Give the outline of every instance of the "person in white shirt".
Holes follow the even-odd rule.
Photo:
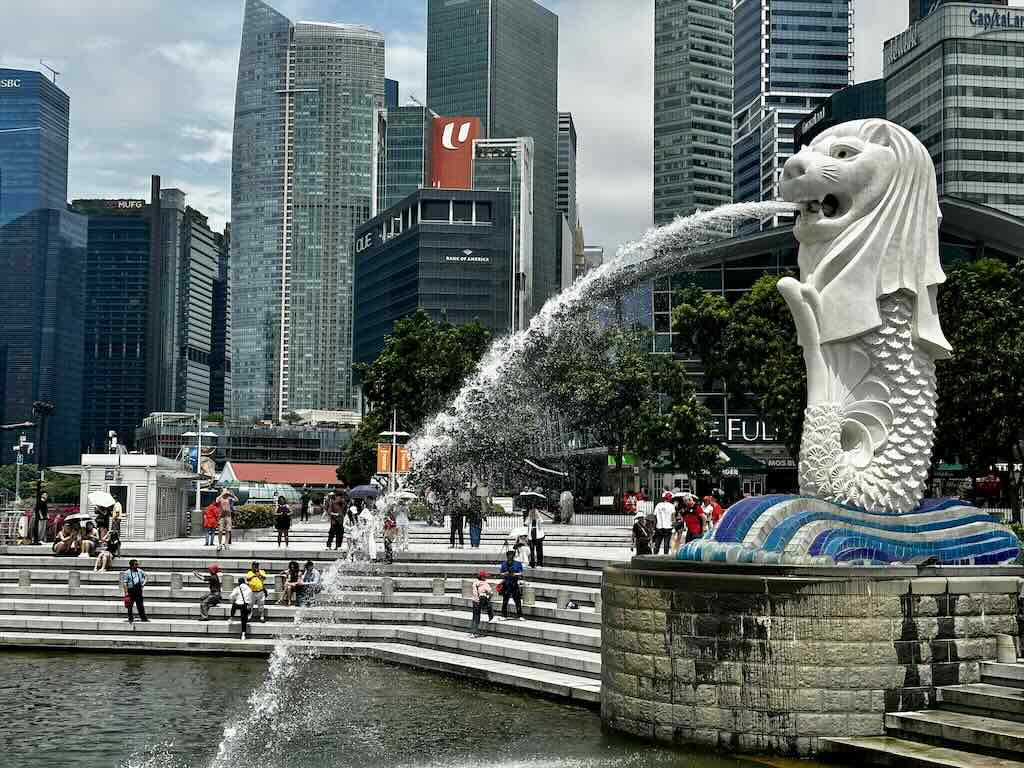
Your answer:
[[[234,616],[236,611],[240,613],[241,621],[241,632],[240,639],[245,640],[247,635],[248,620],[253,600],[253,594],[251,589],[246,583],[245,578],[240,576],[237,580],[237,585],[230,594],[231,608],[229,622]]]
[[[542,516],[536,507],[531,506],[528,512],[527,519],[528,542],[530,553],[530,559],[529,564],[531,568],[535,566],[539,567],[543,567],[543,545],[545,534],[543,526]]]
[[[666,490],[662,496],[662,500],[655,506],[654,511],[656,519],[655,532],[652,549],[652,554],[659,554],[659,550],[663,549],[664,555],[669,553],[672,534],[673,517],[675,510],[672,500],[672,493]]]
[[[360,547],[365,557],[371,562],[376,559],[376,519],[374,515],[370,510],[368,506],[365,506],[359,515]]]
[[[397,547],[399,551],[407,551],[409,546],[409,509],[407,504],[404,500],[399,502],[396,511],[395,518],[395,522],[397,530]]]

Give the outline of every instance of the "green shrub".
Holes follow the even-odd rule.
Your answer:
[[[430,509],[425,503],[417,501],[409,505],[409,516],[410,520],[425,521],[430,518]]]
[[[268,504],[245,504],[234,508],[233,527],[239,529],[271,528],[274,524],[275,518],[275,507]]]

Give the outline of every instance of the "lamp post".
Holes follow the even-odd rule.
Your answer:
[[[202,432],[202,410],[197,415],[197,431],[193,432],[185,432],[182,436],[188,438],[195,437],[197,440],[197,450],[195,471],[198,476],[200,474],[202,454],[202,441],[204,437],[211,438],[216,438],[218,435],[212,432]],[[195,504],[195,514],[200,513],[201,507],[201,479],[196,479]]]
[[[36,487],[36,498],[34,510],[39,510],[45,477],[45,470],[47,455],[47,425],[48,419],[54,410],[54,404],[43,401],[35,401],[32,406],[32,411],[37,417],[36,421],[37,425],[36,436],[39,478]]]
[[[381,437],[391,437],[391,463],[389,479],[389,492],[395,491],[397,470],[397,437],[408,437],[410,433],[397,431],[397,409],[393,409],[392,431],[379,433]]]

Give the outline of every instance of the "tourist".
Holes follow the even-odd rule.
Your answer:
[[[376,535],[377,519],[370,509],[370,504],[364,504],[363,508],[359,515],[359,544],[362,555],[365,559],[371,562],[376,560]]]
[[[38,501],[27,515],[27,525],[26,538],[33,544],[40,544],[45,542],[46,526],[48,518],[48,496],[46,492],[42,492]]]
[[[219,506],[216,502],[212,502],[204,508],[203,517],[203,525],[206,535],[205,546],[213,546],[215,542],[215,538],[219,522],[220,510]]]
[[[469,510],[467,516],[470,542],[471,548],[479,548],[485,519],[481,510],[474,507]]]
[[[456,548],[456,535],[458,538],[458,548],[464,548],[464,523],[465,525],[464,509],[461,503],[461,496],[451,505],[450,522],[450,549]]]
[[[224,549],[230,549],[232,541],[233,517],[233,506],[237,499],[227,488],[223,488],[217,499],[217,503],[220,509],[218,540],[218,553]]]
[[[672,542],[670,554],[675,555],[684,545],[686,541],[686,528],[681,509],[677,509],[674,513],[673,518],[673,529]]]
[[[395,516],[395,521],[397,529],[397,547],[400,552],[408,551],[409,545],[409,527],[410,523],[408,503],[404,499],[399,501]]]
[[[333,542],[336,550],[341,548],[344,531],[342,517],[342,510],[341,503],[336,494],[332,491],[328,495],[325,505],[325,511],[329,528],[326,547],[329,551]]]
[[[521,528],[516,537],[512,547],[514,554],[514,558],[524,569],[529,560],[529,547],[527,541],[527,534],[525,528]]]
[[[209,565],[205,574],[193,570],[193,575],[197,578],[206,583],[209,589],[209,594],[205,595],[200,602],[199,606],[201,615],[198,621],[209,621],[209,609],[219,604],[221,600],[221,587],[220,566],[216,564]]]
[[[308,522],[309,518],[309,511],[311,503],[311,495],[308,486],[303,485],[300,502],[300,522]]]
[[[91,557],[97,548],[98,542],[98,538],[95,525],[92,521],[88,521],[79,536],[79,557]]]
[[[117,533],[109,529],[105,534],[99,537],[96,546],[96,560],[94,566],[94,571],[105,571],[110,570],[120,545],[119,537]]]
[[[545,535],[541,513],[532,502],[527,516],[528,530],[528,542],[530,554],[529,563],[530,567],[543,567],[543,546]]]
[[[233,619],[236,611],[240,614],[241,622],[241,630],[240,639],[245,640],[247,636],[248,620],[252,603],[253,595],[252,591],[246,583],[244,578],[239,576],[237,580],[237,584],[230,594],[231,607],[229,617],[229,622]]]
[[[95,512],[95,521],[98,532],[98,537],[103,538],[109,528],[111,518],[113,511],[113,505],[105,507],[97,506]]]
[[[651,552],[651,540],[654,532],[653,527],[649,529],[645,516],[643,512],[639,511],[635,513],[632,531],[632,544],[631,549],[635,551],[636,555],[649,555]]]
[[[120,538],[123,515],[123,509],[121,503],[116,500],[112,510],[111,519],[111,531],[116,533]]]
[[[507,550],[506,559],[500,566],[500,573],[502,577],[501,589],[502,601],[502,618],[508,620],[508,604],[510,600],[515,603],[518,619],[522,621],[522,601],[520,580],[523,572],[523,564],[515,560],[513,550]]]
[[[724,512],[724,511],[713,495],[705,495],[702,500],[702,511],[705,517],[706,527],[710,529],[716,527]]]
[[[697,505],[695,499],[692,495],[688,495],[684,501],[683,520],[686,527],[686,543],[699,538],[703,535],[703,513]]]
[[[492,589],[487,579],[488,575],[487,571],[481,570],[473,584],[472,589],[473,610],[472,631],[473,636],[479,636],[482,611],[487,611],[489,623],[494,621],[494,615],[491,601],[492,597]]]
[[[297,590],[302,584],[302,577],[299,569],[299,565],[298,561],[292,560],[285,571],[280,574],[284,580],[284,586],[282,594],[278,602],[281,605],[291,605]]]
[[[279,496],[277,506],[275,521],[275,527],[277,534],[277,547],[281,546],[282,536],[284,540],[285,548],[289,548],[289,534],[292,516],[287,500],[284,496]]]
[[[266,619],[265,601],[267,594],[266,584],[267,576],[266,571],[260,568],[260,563],[253,561],[245,576],[246,583],[249,587],[253,594],[253,598],[251,602],[252,612],[252,617],[255,621],[258,612],[260,621],[265,623]]]
[[[571,525],[574,517],[574,497],[572,493],[569,489],[564,489],[560,495],[559,500],[559,504],[560,520],[561,524]]]
[[[121,575],[121,582],[124,594],[124,602],[127,609],[129,623],[134,623],[133,608],[137,609],[141,622],[149,622],[144,609],[143,592],[146,581],[146,574],[141,568],[137,559],[131,559],[128,568]]]
[[[394,512],[389,510],[386,515],[383,524],[383,539],[385,554],[385,563],[389,565],[393,564],[394,560],[394,543],[397,537],[397,525],[394,516]]]
[[[54,554],[60,556],[73,556],[77,554],[77,536],[71,524],[65,522],[62,526],[54,540],[52,547]]]
[[[666,490],[663,494],[662,498],[654,508],[655,520],[655,533],[652,548],[652,554],[660,554],[663,548],[664,554],[668,554],[672,535],[673,523],[673,516],[675,512],[675,508],[672,502],[672,493]]]
[[[312,560],[307,560],[300,578],[300,582],[296,592],[296,603],[299,605],[308,605],[313,599],[322,590],[322,579],[320,571],[316,569]]]

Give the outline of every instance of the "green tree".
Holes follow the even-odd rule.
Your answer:
[[[51,501],[59,503],[77,503],[80,498],[80,478],[76,475],[65,475],[47,470],[44,488],[47,492]],[[21,467],[20,478],[20,494],[23,500],[29,501],[35,498],[38,472],[37,466],[33,464],[26,464]],[[14,495],[16,480],[16,465],[2,465],[0,469],[0,489]]]
[[[698,288],[687,288],[677,293],[672,326],[678,332],[675,351],[684,356],[701,358],[707,379],[721,382],[736,405],[748,404],[778,433],[779,439],[794,457],[798,455],[806,400],[806,376],[802,353],[797,343],[795,326],[787,306],[777,288],[778,280],[784,275],[766,275],[757,281],[749,292],[731,305],[720,295],[706,292]]]
[[[361,380],[363,393],[372,408],[355,432],[338,469],[338,476],[350,484],[366,483],[375,470],[375,453],[380,431],[390,430],[393,411],[397,411],[398,430],[414,433],[426,420],[445,406],[472,372],[491,342],[491,332],[478,321],[463,325],[454,325],[446,320],[434,321],[422,309],[396,322],[393,331],[386,339],[384,349],[372,364],[358,364],[354,367]]]
[[[939,400],[934,458],[964,463],[970,468],[972,477],[989,469],[992,464],[1005,462],[1010,465],[1006,477],[1014,519],[1019,521],[1021,508],[1021,472],[1014,466],[1024,461],[1024,334],[1024,264],[1011,265],[987,258],[958,265],[949,271],[946,282],[939,290],[938,305],[943,329],[953,348],[952,358],[937,363]]]

